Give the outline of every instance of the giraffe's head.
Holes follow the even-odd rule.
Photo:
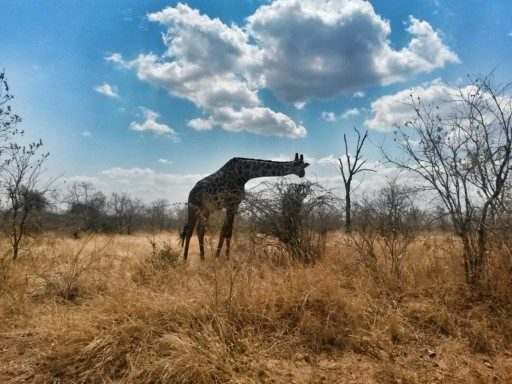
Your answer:
[[[305,176],[305,168],[309,166],[311,164],[303,162],[305,161],[304,160],[302,153],[299,158],[298,152],[297,154],[296,152],[295,157],[295,158],[292,165],[292,172],[301,178]]]

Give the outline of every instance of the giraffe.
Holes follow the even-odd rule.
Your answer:
[[[190,240],[197,224],[197,234],[199,242],[200,254],[201,259],[204,260],[204,238],[206,224],[211,213],[223,209],[227,211],[221,230],[216,252],[217,258],[220,254],[225,239],[226,243],[226,257],[229,257],[230,247],[234,217],[241,202],[245,195],[245,184],[251,179],[260,177],[279,176],[294,174],[302,178],[305,174],[305,169],[310,164],[304,162],[303,156],[296,153],[294,161],[275,161],[236,157],[231,159],[227,163],[214,173],[197,182],[189,194],[188,203],[188,215],[187,222],[180,235],[182,246],[184,243],[184,261],[187,258]]]

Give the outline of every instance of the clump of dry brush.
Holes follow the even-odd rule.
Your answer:
[[[317,183],[309,181],[294,183],[284,179],[274,183],[265,183],[255,188],[249,193],[242,209],[242,217],[245,221],[245,231],[249,232],[262,244],[272,244],[271,250],[291,255],[293,259],[306,263],[314,263],[324,255],[327,234],[335,228],[339,228],[341,224],[338,212],[339,202],[335,196]]]
[[[366,265],[375,278],[380,273],[385,272],[397,278],[401,277],[404,260],[410,255],[413,243],[424,225],[425,215],[415,205],[416,190],[402,183],[397,179],[392,179],[387,184],[371,195],[363,195],[356,203],[355,221],[353,230],[349,232],[347,239],[349,245],[360,258],[361,262]]]

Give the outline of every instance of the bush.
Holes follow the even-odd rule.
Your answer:
[[[315,262],[323,255],[325,248],[325,242],[328,231],[340,226],[339,214],[336,210],[335,198],[318,184],[311,182],[291,183],[284,178],[274,184],[264,183],[265,188],[251,192],[246,200],[242,215],[246,213],[252,231],[276,238],[281,246],[295,259],[307,263]]]
[[[152,249],[151,250],[151,258],[152,262],[156,265],[162,266],[167,265],[174,265],[179,261],[180,257],[180,251],[172,248],[171,244],[164,241],[160,246],[157,242],[155,238],[147,237]]]
[[[418,211],[413,202],[414,192],[410,187],[399,184],[397,180],[393,180],[370,197],[364,197],[357,203],[356,226],[356,231],[350,234],[350,243],[368,267],[374,272],[382,269],[378,264],[380,258],[384,263],[388,272],[395,277],[400,277],[402,270],[402,262],[415,238],[419,224],[419,216]]]

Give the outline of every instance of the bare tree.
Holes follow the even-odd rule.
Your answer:
[[[392,158],[383,151],[388,160],[399,167],[413,172],[426,182],[440,199],[463,245],[462,253],[466,280],[472,287],[481,282],[488,258],[488,235],[492,225],[491,218],[493,210],[499,209],[499,205],[512,165],[512,98],[509,93],[512,84],[497,84],[493,73],[470,78],[470,85],[463,88],[453,88],[446,98],[451,102],[448,114],[437,106],[424,104],[420,98],[410,95],[410,105],[415,117],[403,126],[397,126],[395,140],[405,156],[401,158]]]
[[[41,140],[25,146],[17,144],[16,140],[23,136],[24,132],[17,127],[23,119],[13,112],[10,103],[13,98],[3,69],[0,73],[0,190],[3,206],[3,212],[2,228],[11,243],[13,260],[17,259],[22,241],[27,233],[27,225],[34,212],[44,209],[47,201],[46,197],[50,191],[51,181],[45,185],[41,184],[41,175],[44,170],[43,165],[49,155],[48,153],[39,154],[42,144]]]
[[[155,229],[162,230],[165,228],[166,222],[168,218],[168,208],[170,205],[168,200],[164,199],[157,199],[159,200],[153,201],[148,209],[148,213],[150,221],[151,226],[153,230]]]
[[[362,136],[358,129],[354,128],[354,129],[357,134],[357,141],[355,153],[353,157],[350,153],[347,141],[346,133],[343,135],[344,139],[346,166],[341,158],[338,158],[340,171],[342,176],[345,190],[345,228],[347,232],[350,232],[352,219],[351,216],[351,201],[352,183],[354,176],[363,171],[374,171],[374,170],[363,167],[367,160],[363,158],[362,149],[368,136],[368,130]]]
[[[43,165],[50,153],[38,155],[38,151],[42,145],[40,141],[23,147],[13,143],[3,153],[5,159],[0,170],[0,185],[5,204],[5,209],[3,213],[3,230],[11,243],[13,260],[17,259],[22,241],[27,233],[27,225],[33,213],[44,208],[47,203],[46,197],[51,191],[52,180],[46,184],[41,184],[41,175],[44,170]]]
[[[142,213],[143,209],[143,202],[139,199],[133,199],[130,195],[125,192],[113,192],[110,197],[108,202],[109,208],[114,219],[116,228],[119,233],[125,231],[128,235],[132,233],[133,227],[136,217]]]

